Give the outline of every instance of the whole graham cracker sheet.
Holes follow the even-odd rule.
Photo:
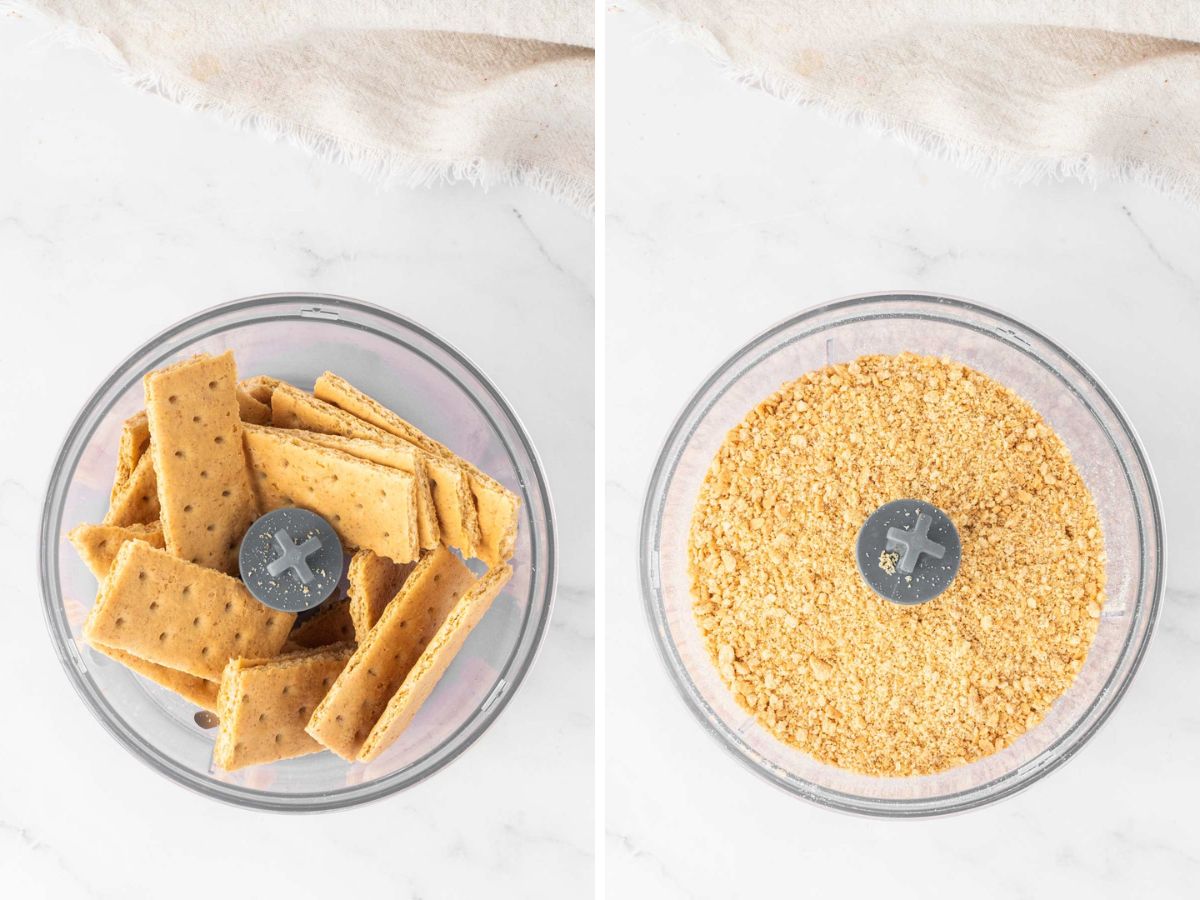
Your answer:
[[[146,409],[151,435],[150,451],[157,476],[160,513],[166,545],[173,555],[228,573],[237,572],[240,539],[259,514],[243,454],[241,413],[237,397],[237,372],[231,351],[216,357],[202,354],[148,374],[145,378]]]
[[[284,644],[295,618],[294,614],[275,611],[256,600],[240,581],[208,567],[197,565],[135,540],[121,546],[82,631],[87,643],[116,648],[163,666],[210,680],[218,680],[228,659],[240,655],[260,657],[275,655]]]

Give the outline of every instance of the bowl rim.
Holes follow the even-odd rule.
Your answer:
[[[1024,322],[988,306],[948,294],[918,291],[886,291],[846,296],[810,307],[761,331],[728,356],[697,386],[672,424],[658,454],[645,491],[638,537],[638,572],[645,616],[659,657],[672,683],[699,724],[734,758],[769,783],[792,796],[838,812],[874,818],[924,818],[962,813],[1011,797],[1055,771],[1088,743],[1117,707],[1141,665],[1155,631],[1166,588],[1166,533],[1159,488],[1142,441],[1124,410],[1097,375],[1064,346]],[[1102,699],[1105,703],[1083,733],[1073,736],[1070,730],[1063,735],[1073,741],[1052,756],[1053,744],[1024,766],[974,788],[940,797],[905,800],[867,798],[782,777],[743,750],[732,731],[701,697],[669,637],[660,588],[656,582],[662,503],[677,466],[676,453],[692,432],[686,427],[703,400],[710,406],[709,392],[735,367],[750,368],[764,356],[751,355],[777,335],[813,319],[857,308],[885,306],[897,302],[916,303],[977,314],[995,320],[996,336],[1030,356],[1033,350],[1020,334],[1028,334],[1053,349],[1090,384],[1110,410],[1133,450],[1132,468],[1143,476],[1149,505],[1145,533],[1154,550],[1154,571],[1142,573],[1153,585],[1140,637],[1121,682],[1104,688],[1078,721],[1090,716]],[[1015,773],[1009,783],[987,793],[988,789]],[[1131,627],[1123,657],[1138,630]],[[828,327],[846,320],[834,320],[820,327]]]
[[[416,785],[445,768],[479,740],[507,706],[540,655],[548,631],[557,594],[557,521],[545,468],[526,427],[504,395],[470,358],[426,327],[385,307],[339,295],[304,291],[285,291],[252,295],[207,307],[170,325],[143,342],[116,365],[88,397],[70,423],[47,478],[39,530],[38,565],[43,614],[53,648],[75,692],[100,724],[121,746],[160,775],[192,791],[237,808],[271,812],[312,813],[347,809],[374,802]],[[404,340],[397,331],[407,331],[430,344],[473,377],[508,420],[517,439],[517,446],[505,446],[508,453],[518,450],[525,455],[541,501],[538,513],[545,521],[545,550],[540,550],[531,538],[531,572],[545,572],[541,611],[535,620],[531,604],[512,653],[480,707],[434,748],[397,772],[360,784],[328,791],[282,794],[213,780],[207,775],[177,765],[138,735],[86,680],[87,669],[77,651],[63,609],[57,574],[61,517],[54,508],[55,495],[70,485],[64,474],[69,464],[72,478],[79,459],[69,460],[73,446],[83,443],[83,425],[101,399],[163,345],[191,329],[222,315],[291,302],[296,306],[286,318],[336,321],[396,340]],[[344,310],[381,323],[347,320],[339,314]],[[160,355],[160,359],[178,354],[179,346]],[[204,337],[230,330],[222,327]]]

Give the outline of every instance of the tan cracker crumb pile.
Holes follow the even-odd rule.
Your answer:
[[[1095,505],[1061,440],[1024,400],[986,375],[947,360],[906,354],[868,357],[806,374],[765,400],[728,434],[708,471],[694,511],[689,546],[694,612],[709,652],[736,700],[776,737],[827,763],[866,774],[903,776],[932,773],[974,761],[1010,744],[1039,722],[1081,669],[1104,606],[1104,545]],[[853,556],[859,526],[879,505],[900,498],[926,500],[950,514],[963,542],[960,572],[944,594],[918,607],[903,607],[876,596],[860,579]]]

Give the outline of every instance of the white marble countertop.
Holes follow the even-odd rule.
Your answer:
[[[0,15],[0,265],[5,337],[0,362],[0,418],[8,431],[0,477],[0,564],[11,577],[0,636],[0,683],[6,685],[0,771],[0,895],[9,898],[112,898],[213,897],[213,891],[260,897],[581,897],[591,889],[593,862],[593,619],[592,222],[532,191],[505,189],[486,194],[467,186],[383,192],[337,166],[316,162],[297,149],[238,131],[121,84],[97,55],[49,43],[40,27],[12,15]],[[256,814],[223,806],[167,782],[120,748],[78,701],[50,647],[35,577],[35,533],[49,465],[72,417],[102,377],[138,343],[183,316],[227,299],[280,290],[336,292],[390,307],[421,322],[471,357],[511,401],[543,456],[556,502],[562,554],[556,612],[540,659],[503,716],[461,759],[423,784],[377,804],[345,813],[303,817]]]
[[[1135,185],[989,185],[955,168],[730,82],[701,51],[649,35],[650,19],[620,10],[608,14],[607,461],[607,890],[612,897],[1195,897],[1200,871],[1200,579],[1188,552],[1199,543],[1200,380],[1196,367],[1200,318],[1200,214]],[[693,391],[717,364],[758,332],[805,307],[844,295],[892,289],[928,290],[964,296],[1008,312],[1063,342],[1104,379],[1139,430],[1161,483],[1173,559],[1163,617],[1143,667],[1111,720],[1074,760],[1023,794],[984,810],[943,820],[887,823],[834,814],[793,799],[745,770],[700,729],[676,693],[652,647],[636,579],[636,536],[643,493],[667,428]]]

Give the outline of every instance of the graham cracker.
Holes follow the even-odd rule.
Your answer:
[[[440,546],[422,558],[376,624],[359,646],[344,670],[315,711],[307,729],[308,733],[344,759],[354,760],[393,693],[398,689],[445,617],[475,579],[465,564],[446,548]]]
[[[268,657],[277,653],[286,640],[296,615],[272,610],[255,599],[240,581],[208,567],[196,565],[137,540],[127,542],[120,548],[82,632],[87,643],[120,649],[157,664],[202,678],[218,680],[226,662],[234,656]]]
[[[150,433],[147,417],[143,409],[124,422],[119,439],[117,465],[110,500],[115,500],[133,473],[136,466],[148,447],[150,440]]]
[[[90,641],[89,646],[119,662],[134,672],[174,692],[190,703],[212,712],[217,710],[218,683],[150,662],[125,651]]]
[[[475,498],[482,536],[482,543],[478,557],[490,566],[500,565],[511,559],[515,554],[520,502],[520,497],[486,474],[472,466],[469,470],[471,490]]]
[[[111,498],[109,508],[102,522],[107,525],[122,526],[145,524],[160,520],[160,507],[157,489],[157,480],[152,453],[144,452],[138,460],[132,472],[115,496]]]
[[[381,616],[387,605],[396,595],[414,567],[414,563],[398,564],[369,550],[359,550],[354,554],[348,567],[349,595],[349,613],[357,641],[362,642]]]
[[[235,363],[231,351],[216,357],[201,354],[145,376],[146,407],[152,438],[150,451],[157,476],[162,525],[167,548],[178,557],[228,573],[237,572],[240,539],[258,515],[242,448],[240,409],[237,397]]]
[[[149,447],[150,433],[148,418],[144,409],[125,421],[119,440],[117,467],[110,499],[115,500],[127,482],[138,462]],[[246,380],[238,385],[238,397],[241,419],[258,424],[270,424],[271,416],[268,392],[265,402],[244,387]]]
[[[270,408],[271,404],[271,396],[276,387],[280,384],[280,380],[266,375],[255,375],[241,380],[238,387],[261,403]]]
[[[220,722],[213,753],[214,764],[227,771],[297,757],[325,749],[303,730],[313,712],[354,651],[351,643],[316,649],[307,649],[266,659],[235,658],[229,661],[223,672],[217,704]]]
[[[458,549],[468,558],[474,555],[481,539],[480,524],[468,481],[457,467],[444,460],[425,454],[423,458],[430,482],[432,498],[438,519],[441,543]],[[397,441],[393,436],[382,433],[383,438]]]
[[[349,599],[327,600],[315,614],[296,624],[289,636],[288,642],[298,648],[313,649],[339,643],[355,641],[355,627],[351,617]]]
[[[419,556],[415,481],[412,475],[297,438],[287,430],[244,424],[245,448],[259,502],[265,511],[289,506],[308,509],[328,519],[345,546],[370,549],[398,562],[408,562]]]
[[[106,577],[119,548],[128,540],[140,540],[160,549],[165,546],[160,523],[155,522],[148,525],[138,524],[123,526],[83,524],[76,527],[68,534],[68,538],[98,580],[102,581]]]
[[[381,404],[331,372],[325,372],[316,382],[314,389],[315,396],[356,416],[361,419],[426,451],[430,456],[456,465],[467,475],[476,506],[481,539],[478,547],[471,553],[490,565],[496,565],[511,558],[514,553],[520,501],[517,495]]]
[[[358,760],[365,762],[373,760],[395,741],[412,720],[462,647],[469,634],[482,618],[512,575],[512,570],[507,564],[491,569],[468,589],[449,612],[412,667],[374,726],[360,750]]]
[[[412,475],[416,483],[418,535],[421,549],[428,550],[437,547],[440,542],[440,530],[433,500],[424,452],[401,442],[381,443],[377,441],[309,431],[294,431],[294,435],[318,445],[340,450],[353,456],[403,471]]]
[[[272,420],[275,427],[291,428],[373,442],[393,450],[398,463],[411,453],[414,466],[424,470],[430,486],[430,497],[438,527],[440,541],[458,548],[467,556],[471,556],[480,539],[478,518],[468,480],[458,467],[432,457],[410,444],[330,404],[324,402],[290,385],[279,384],[272,396]]]
[[[268,404],[262,402],[245,390],[239,384],[236,389],[236,395],[239,408],[239,414],[242,421],[263,425],[271,424],[271,410]]]
[[[306,430],[315,432],[369,440],[386,440],[386,433],[329,404],[316,399],[313,395],[286,383],[279,383],[271,396],[272,423],[275,427]]]

